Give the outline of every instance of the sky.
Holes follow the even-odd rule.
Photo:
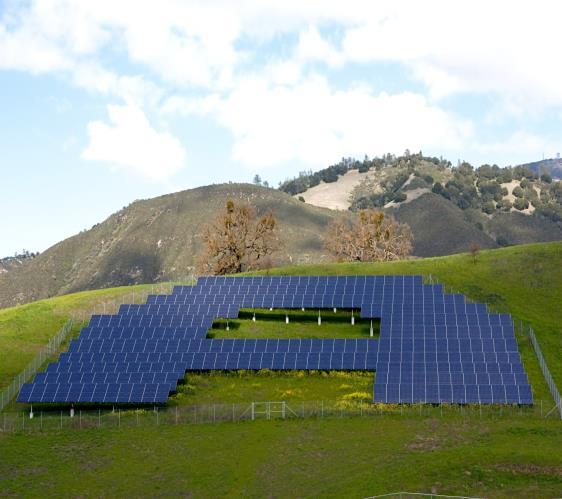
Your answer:
[[[348,156],[359,158],[411,151],[479,164],[513,165],[556,155],[562,148],[562,76],[560,27],[562,3],[551,1],[369,1],[295,0],[201,1],[57,0],[23,1],[0,0],[0,258],[23,250],[42,251],[61,240],[94,225],[133,201],[203,185],[228,181],[250,182],[256,173],[274,185],[305,170],[324,168]]]

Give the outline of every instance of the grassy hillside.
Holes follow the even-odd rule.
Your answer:
[[[204,223],[208,222],[229,198],[248,200],[260,213],[270,209],[278,219],[282,238],[285,243],[284,249],[278,256],[280,263],[321,261],[323,253],[321,237],[327,223],[335,216],[334,212],[305,204],[280,191],[246,184],[223,184],[199,188],[135,202],[89,230],[61,242],[18,268],[0,275],[0,307],[11,306],[42,298],[85,290],[140,283],[149,283],[184,278],[190,273],[198,247],[198,236]]]

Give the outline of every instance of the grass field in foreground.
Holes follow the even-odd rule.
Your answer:
[[[351,325],[352,312],[347,310],[321,310],[321,325],[318,324],[318,311],[310,310],[257,310],[241,309],[238,319],[230,320],[221,319],[214,322],[213,328],[207,336],[215,338],[258,338],[265,339],[270,338],[277,339],[300,338],[361,338],[368,339],[370,334],[371,321],[359,318],[359,311],[353,311],[355,325]],[[373,338],[378,338],[380,331],[380,321],[373,321]],[[288,315],[289,323],[285,323]],[[255,312],[255,322],[252,320]],[[225,329],[228,324],[229,330]]]
[[[0,434],[0,494],[8,496],[136,497],[360,497],[402,490],[485,497],[526,498],[557,497],[562,489],[562,424],[551,420],[484,420],[402,418],[398,416],[310,420],[263,421],[206,425],[190,425],[108,430],[71,430],[33,434]]]

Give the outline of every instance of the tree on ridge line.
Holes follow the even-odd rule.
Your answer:
[[[413,247],[413,238],[411,230],[408,224],[397,222],[395,218],[379,210],[368,209],[359,211],[351,220],[343,217],[338,218],[329,225],[324,242],[326,248],[337,261],[355,262],[389,261],[403,259],[411,254]]]
[[[282,247],[278,232],[276,219],[270,211],[258,217],[255,209],[246,201],[236,201],[229,199],[226,203],[225,210],[221,210],[212,222],[205,226],[201,237],[203,244],[203,249],[197,259],[197,269],[200,274],[220,275],[237,273],[249,270],[254,270],[271,266],[271,256]]]

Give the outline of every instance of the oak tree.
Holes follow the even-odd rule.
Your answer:
[[[338,218],[329,225],[325,239],[325,246],[337,261],[351,262],[356,261],[366,262],[375,261],[386,261],[402,259],[411,254],[413,237],[410,227],[406,224],[397,222],[395,218],[379,210],[368,209],[359,211],[351,219],[343,217]]]
[[[278,233],[276,219],[270,211],[258,217],[255,209],[247,202],[241,201],[228,200],[224,209],[217,214],[214,220],[203,228],[201,238],[203,245],[203,249],[198,258],[197,266],[200,273],[205,274],[220,275],[236,273],[262,268],[266,268],[271,265],[271,256],[280,249],[281,243]]]

